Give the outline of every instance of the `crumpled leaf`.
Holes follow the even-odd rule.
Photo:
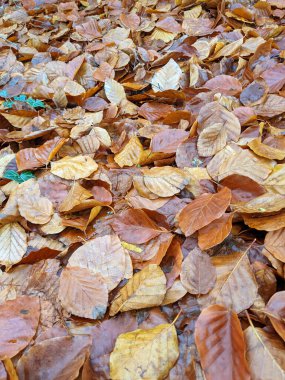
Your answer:
[[[137,330],[119,335],[116,341],[114,349],[110,357],[110,374],[112,380],[119,379],[131,379],[135,380],[143,378],[161,380],[166,377],[178,358],[179,354],[178,343],[176,331],[174,326],[169,324],[163,324],[147,330]],[[132,342],[136,342],[135,346]]]

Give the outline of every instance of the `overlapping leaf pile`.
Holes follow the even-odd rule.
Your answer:
[[[254,1],[146,0],[86,0],[67,2],[52,0],[15,0],[1,4],[0,39],[0,176],[0,379],[40,380],[105,379],[121,380],[156,379],[181,380],[188,379],[285,380],[285,302],[284,279],[285,247],[285,0]]]

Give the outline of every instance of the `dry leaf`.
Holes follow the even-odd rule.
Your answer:
[[[116,235],[106,235],[101,237],[97,237],[94,239],[87,242],[73,253],[68,262],[68,267],[79,267],[89,269],[94,274],[100,274],[106,283],[109,291],[115,288],[123,278],[125,271],[125,253],[120,241]]]
[[[10,223],[12,224],[7,224],[3,226],[0,230],[0,265],[10,266],[15,264],[19,262],[22,258],[26,252],[27,248],[27,236],[25,230],[17,223]]]
[[[113,301],[109,312],[111,316],[123,311],[142,309],[148,307],[158,306],[162,303],[166,293],[166,279],[164,274],[158,265],[151,264],[134,275],[128,282],[119,292],[115,299]]]
[[[284,228],[278,230],[269,232],[266,235],[264,242],[265,249],[269,251],[275,258],[285,263],[285,252],[284,248],[285,244],[285,232]]]
[[[114,156],[114,160],[120,167],[136,165],[140,163],[143,151],[143,147],[139,139],[135,136],[134,135],[119,153]]]
[[[107,99],[112,103],[118,105],[120,105],[121,102],[126,99],[126,96],[124,88],[121,84],[114,80],[109,78],[105,81],[104,88]]]
[[[40,308],[39,299],[36,297],[22,296],[15,299],[7,301],[0,306],[0,360],[4,360],[8,358],[12,358],[16,355],[29,344],[36,332],[38,325],[40,313]]]
[[[250,380],[251,377],[249,372],[248,365],[245,358],[246,347],[244,338],[242,328],[237,315],[235,312],[228,310],[224,307],[219,305],[212,305],[202,311],[196,323],[195,336],[195,340],[201,361],[201,364],[207,380],[215,380],[221,378],[236,380]]]
[[[214,287],[216,280],[216,271],[214,266],[212,265],[210,257],[206,253],[202,253],[198,247],[189,252],[187,256],[182,263],[181,274],[180,273],[181,282],[184,287],[189,293],[198,295],[207,293]]]
[[[83,156],[79,155],[75,157],[65,157],[58,161],[51,163],[51,173],[61,178],[70,180],[74,180],[88,177],[97,170],[98,166],[94,160],[88,156]]]
[[[182,70],[181,70],[179,65],[171,58],[166,65],[165,65],[156,72],[153,77],[151,81],[152,88],[154,92],[157,92],[169,90],[177,90],[179,87],[179,82],[182,75]]]
[[[198,244],[201,250],[205,250],[213,247],[223,242],[230,233],[232,228],[232,220],[234,215],[230,213],[227,213],[212,222],[198,231]]]
[[[98,273],[94,274],[88,269],[77,267],[66,267],[61,274],[59,292],[58,296],[64,309],[73,314],[82,317],[92,319],[99,319],[103,317],[106,311],[108,302],[108,292],[107,285],[102,276]]]
[[[253,380],[272,380],[273,378],[277,380],[284,380],[285,376],[284,349],[284,344],[276,335],[268,333],[261,329],[250,326],[245,331],[245,337],[247,349],[246,354],[247,360],[249,364],[250,373]]]
[[[209,224],[213,221],[221,217],[229,205],[231,198],[231,191],[225,187],[219,192],[215,194],[204,194],[197,198],[184,208],[181,211],[178,216],[179,226],[185,235],[186,236],[190,236],[196,231],[204,227]]]
[[[110,374],[112,380],[122,379],[127,380],[137,380],[142,378],[162,380],[166,377],[178,358],[179,354],[177,334],[174,326],[169,324],[163,324],[147,330],[137,330],[119,335],[116,342],[114,349],[110,357]]]
[[[266,313],[268,313],[268,316],[275,330],[283,340],[284,342],[285,338],[285,323],[284,325],[285,308],[284,299],[285,293],[284,291],[280,291],[272,295],[266,306]]]

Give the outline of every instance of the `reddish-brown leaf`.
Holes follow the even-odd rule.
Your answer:
[[[219,244],[224,241],[224,240],[230,233],[232,228],[232,224],[233,214],[227,213],[215,220],[208,225],[204,227],[198,231],[198,244],[201,250],[205,250],[215,246]]]
[[[195,336],[195,340],[200,357],[202,366],[207,380],[227,379],[238,380],[250,380],[250,375],[247,363],[245,357],[246,347],[242,329],[237,314],[227,309],[223,306],[217,305],[212,305],[202,311],[196,323]]]
[[[197,198],[188,205],[182,210],[178,216],[179,226],[184,234],[188,236],[192,235],[193,233],[207,225],[216,219],[220,218],[228,207],[230,203],[231,197],[231,192],[228,188],[224,187],[222,190],[215,194],[204,194]]]

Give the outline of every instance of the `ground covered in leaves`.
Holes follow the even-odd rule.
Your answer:
[[[252,1],[146,0],[86,0],[61,2],[56,0],[12,0],[0,6],[0,201],[0,380],[140,380],[285,380],[285,297],[284,284],[285,236],[285,0]]]

